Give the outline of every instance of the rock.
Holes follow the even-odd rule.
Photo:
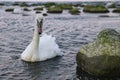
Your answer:
[[[8,12],[13,12],[14,10],[14,8],[9,8],[4,11]]]
[[[43,13],[40,11],[36,11],[36,14]]]
[[[101,15],[98,17],[111,17],[108,15]]]
[[[116,13],[120,13],[120,7],[118,7],[116,8],[111,12]]]
[[[60,7],[54,6],[56,7],[49,7],[47,12],[50,13],[62,13],[63,11],[64,10]]]
[[[113,77],[120,76],[119,73],[120,75],[120,34],[113,29],[106,29],[102,31],[98,34],[98,35],[96,40],[93,42],[81,47],[79,52],[78,53],[76,58],[77,62],[78,69],[79,68],[80,68],[85,71],[89,73],[90,74],[97,76],[104,76],[111,77],[111,76]]]
[[[23,12],[21,8],[16,8],[13,10],[13,14],[22,14]]]
[[[48,14],[47,13],[43,13],[43,16],[48,16]]]
[[[39,11],[37,10],[43,10],[43,7],[37,7],[33,9],[35,10]]]
[[[84,5],[83,12],[92,13],[108,13],[109,11],[105,6],[101,5],[95,6],[97,5],[86,5],[85,7]]]
[[[29,14],[25,13],[23,13],[22,16],[29,16]]]
[[[79,15],[80,12],[78,8],[74,8],[70,10],[69,9],[69,13],[71,13],[73,15]]]

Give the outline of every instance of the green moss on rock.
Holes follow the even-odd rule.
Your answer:
[[[19,5],[22,7],[29,7],[29,5],[25,2],[23,2]]]
[[[45,7],[48,8],[52,6],[55,6],[57,4],[53,2],[49,2],[45,4]]]
[[[57,6],[48,8],[48,11],[46,12],[51,13],[62,13],[63,9],[59,7],[55,7]]]
[[[67,10],[65,9],[69,10],[73,9],[72,5],[70,4],[60,4],[55,6],[62,8],[60,9],[64,9]]]
[[[120,7],[118,7],[112,11],[115,13],[120,13]]]
[[[109,8],[116,8],[116,7],[115,3],[112,3],[112,4],[107,7]]]
[[[69,12],[74,15],[78,15],[80,12],[78,8],[74,8],[69,11]]]
[[[96,5],[98,6],[90,5],[86,5],[86,7],[85,5],[83,10],[84,12],[95,13],[105,13],[109,12],[107,8],[102,5]]]
[[[98,35],[96,40],[93,42],[81,47],[80,51],[78,52],[76,60],[77,60],[78,67],[82,68],[82,69],[91,74],[93,74],[99,76],[119,76],[120,72],[120,63],[119,65],[120,61],[120,34],[113,29],[106,29],[102,31],[98,34]]]

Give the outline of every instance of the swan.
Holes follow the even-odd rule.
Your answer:
[[[33,38],[31,42],[23,52],[21,55],[21,58],[23,61],[32,62],[42,61],[53,58],[57,56],[61,56],[62,54],[62,53],[55,41],[56,38],[51,35],[50,35],[43,33],[42,32],[43,17],[43,16],[44,15],[40,14],[36,17],[35,22],[36,22],[35,24]]]

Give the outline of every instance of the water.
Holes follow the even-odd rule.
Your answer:
[[[57,57],[53,59],[47,61],[35,63],[28,63],[21,61],[20,56],[20,55],[26,47],[31,41],[33,36],[34,20],[36,15],[33,11],[28,13],[31,16],[23,16],[20,14],[15,14],[3,12],[6,7],[3,7],[0,11],[0,80],[77,80],[76,69],[76,55],[79,50],[81,46],[93,41],[96,37],[99,31],[103,30],[105,28],[112,28],[120,32],[120,24],[119,26],[120,20],[120,16],[116,17],[112,17],[104,18],[96,17],[100,14],[87,14],[75,15],[71,15],[66,12],[62,14],[50,14],[46,17],[44,17],[43,31],[47,33],[47,34],[51,34],[56,37],[56,41],[60,48],[64,54],[64,56],[62,57]],[[83,76],[81,72],[80,80],[95,80],[97,79],[92,79],[87,76]],[[118,80],[120,79],[115,79]]]

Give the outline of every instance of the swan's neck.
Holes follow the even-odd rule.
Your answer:
[[[32,43],[33,42],[37,44],[39,44],[39,38],[38,27],[36,25],[34,32]]]

